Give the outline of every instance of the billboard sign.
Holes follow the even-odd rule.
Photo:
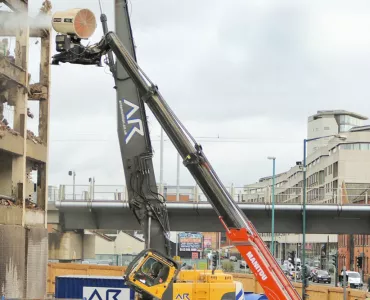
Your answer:
[[[212,238],[210,237],[204,237],[204,242],[203,240],[204,248],[204,249],[208,249],[212,248]]]
[[[191,252],[198,251],[202,251],[202,242],[203,236],[201,233],[183,232],[179,234],[178,240],[179,242],[179,251]]]

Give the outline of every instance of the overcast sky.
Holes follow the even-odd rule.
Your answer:
[[[370,88],[370,2],[363,1],[234,0],[230,1],[206,0],[158,0],[154,1],[130,0],[130,11],[139,64],[157,85],[169,104],[194,136],[199,138],[207,155],[226,186],[232,183],[238,186],[255,182],[261,177],[271,175],[272,165],[267,156],[277,156],[277,173],[287,170],[302,158],[302,141],[306,134],[307,117],[318,110],[333,109],[344,109],[370,116],[369,94]],[[76,171],[78,184],[88,183],[88,177],[95,176],[97,184],[125,184],[116,130],[115,93],[113,89],[113,79],[106,68],[65,65],[52,66],[52,77],[49,184],[56,185],[73,181],[67,175],[69,168]],[[165,141],[164,181],[170,184],[176,184],[176,153],[170,142]],[[53,0],[53,11],[77,7],[90,8],[99,16],[98,0]],[[149,113],[150,129],[155,152],[154,165],[159,182],[159,143],[160,127],[153,116]],[[104,0],[103,5],[109,20],[110,28],[114,29],[113,0]],[[194,184],[193,180],[185,168],[181,166],[181,184]],[[36,13],[42,0],[29,0],[32,14]],[[102,33],[99,23],[92,42],[98,41]],[[32,70],[34,74],[38,71],[38,59],[32,59]],[[38,45],[32,44],[32,53],[37,53]],[[36,74],[32,81],[37,82]]]

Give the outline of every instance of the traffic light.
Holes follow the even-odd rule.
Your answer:
[[[217,257],[217,253],[214,253],[212,256],[212,266],[213,268],[217,268],[217,262],[218,258]]]
[[[362,268],[362,256],[360,256],[356,258],[356,264],[358,268]]]
[[[290,251],[292,252],[288,252],[288,261],[290,261],[294,267],[295,265],[295,251]]]
[[[309,279],[310,275],[310,271],[306,264],[304,267],[303,265],[301,271],[302,281],[306,282],[305,283],[305,286],[308,287],[309,283],[308,277]]]
[[[335,269],[338,265],[337,262],[338,264],[337,258],[338,260],[338,254],[334,254],[333,256],[332,254],[331,261],[331,262],[335,267]]]

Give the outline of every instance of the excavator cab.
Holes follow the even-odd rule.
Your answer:
[[[129,265],[125,273],[125,277],[126,283],[134,288],[139,294],[148,294],[156,298],[162,299],[165,292],[169,287],[172,287],[174,281],[180,269],[178,263],[172,259],[165,256],[153,249],[146,249],[136,256],[136,257]]]

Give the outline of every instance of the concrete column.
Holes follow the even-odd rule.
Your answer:
[[[14,156],[12,163],[13,167],[12,177],[13,191],[18,201],[23,201],[23,209],[22,226],[24,226],[25,218],[25,207],[26,185],[27,180],[26,175],[26,160],[27,138],[27,103],[28,97],[26,87],[16,87],[13,91],[15,96],[14,119],[13,127],[15,131],[19,132],[23,139],[23,155],[19,156]],[[28,87],[28,75],[29,29],[26,22],[20,25],[21,27],[16,36],[15,64],[21,67],[25,70],[24,77],[25,75],[24,81]]]
[[[47,87],[47,95],[46,100],[40,100],[39,107],[39,136],[42,140],[43,144],[47,149],[48,154],[49,129],[50,109],[50,68],[51,46],[50,48],[51,40],[51,35],[48,36],[41,38],[41,54],[40,77],[40,84]],[[48,185],[47,175],[48,169],[48,163],[46,162],[39,167],[38,172],[37,187],[38,201],[37,205],[47,211]],[[47,226],[47,219],[45,216],[45,229]],[[47,161],[49,156],[47,153]]]

